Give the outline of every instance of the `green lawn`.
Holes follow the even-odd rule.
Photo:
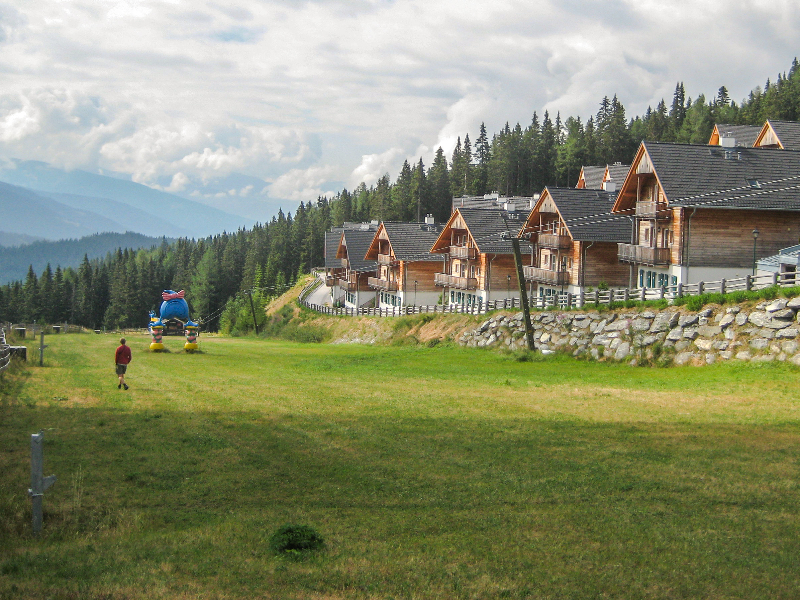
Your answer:
[[[44,369],[35,362],[3,379],[0,412],[0,598],[104,599],[147,598],[800,598],[800,451],[799,370],[786,364],[724,364],[700,368],[651,369],[550,358],[532,363],[489,351],[448,348],[302,345],[241,338],[201,337],[202,354],[184,354],[179,338],[166,339],[172,353],[149,354],[146,336],[133,337],[128,392],[117,390],[112,361],[117,339],[109,335],[49,335]],[[55,473],[59,480],[45,495],[45,528],[39,540],[30,537],[29,434],[45,429],[45,475]],[[284,523],[310,524],[325,537],[327,549],[301,559],[278,557],[268,551],[269,536]]]

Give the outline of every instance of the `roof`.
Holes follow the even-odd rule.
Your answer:
[[[786,150],[762,148],[739,148],[729,149],[713,146],[648,142],[643,142],[637,157],[641,156],[642,149],[647,153],[670,206],[775,210],[800,210],[800,152]]]
[[[347,250],[347,256],[349,263],[350,269],[360,271],[375,271],[375,261],[368,261],[364,258],[375,234],[375,230],[366,230],[345,230],[342,235],[342,241],[340,245],[344,245]]]
[[[796,245],[787,248],[781,249],[778,254],[762,258],[757,261],[758,268],[764,270],[779,272],[781,265],[791,265],[800,266],[800,245]]]
[[[566,188],[554,188],[548,187],[545,191],[553,201],[559,214],[573,239],[579,241],[603,241],[623,243],[629,242],[631,237],[631,221],[625,216],[610,213],[614,203],[615,195],[601,190]]]
[[[519,213],[508,213],[504,211],[492,210],[485,210],[470,208],[459,208],[451,216],[447,224],[433,246],[439,245],[439,251],[445,251],[445,247],[438,243],[451,227],[454,220],[460,215],[466,226],[479,253],[513,254],[513,247],[510,239],[504,239],[504,235],[516,236],[524,223],[524,219],[520,218]]]
[[[761,132],[762,127],[758,126],[727,124],[715,124],[714,130],[709,141],[709,145],[720,145],[720,139],[723,135],[730,134],[735,140],[735,146],[752,147]]]
[[[607,166],[609,175],[609,179],[613,181],[618,182],[618,187],[620,186],[627,176],[630,169],[631,164],[623,164],[618,162]]]
[[[442,225],[428,225],[424,223],[390,222],[382,222],[392,249],[395,259],[405,261],[409,260],[420,261],[441,261],[441,255],[429,253],[443,227]]]
[[[792,121],[786,121],[768,120],[767,122],[775,133],[783,149],[788,150],[800,150],[800,123]]]
[[[325,264],[325,268],[339,268],[342,266],[341,259],[336,258],[343,228],[333,228],[329,231],[325,232],[324,248]]]
[[[582,177],[581,177],[584,182],[584,188],[589,189],[602,189],[602,184],[606,168],[605,166],[583,166],[581,171]]]

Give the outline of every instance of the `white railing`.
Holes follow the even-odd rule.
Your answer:
[[[550,296],[534,297],[529,299],[530,308],[543,310],[554,309],[582,308],[590,304],[607,305],[617,302],[663,300],[672,300],[685,296],[695,296],[708,293],[729,293],[737,291],[753,291],[775,286],[790,287],[800,284],[800,274],[792,273],[749,276],[747,277],[652,288],[625,288],[576,293],[559,292]],[[428,313],[439,314],[484,314],[488,311],[521,308],[519,298],[511,298],[468,305],[442,305],[408,306],[385,308],[351,308],[323,306],[306,303],[304,290],[300,297],[301,304],[321,314],[344,316],[377,316],[386,317]]]
[[[0,327],[0,374],[7,369],[10,363],[11,354],[11,350],[9,346],[6,342],[5,335],[5,330]]]

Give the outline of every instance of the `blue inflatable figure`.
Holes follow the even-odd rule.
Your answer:
[[[151,311],[151,327],[163,327],[166,333],[171,333],[174,329],[177,334],[182,334],[186,327],[198,327],[197,323],[190,320],[188,304],[184,298],[185,294],[184,290],[177,292],[170,290],[165,290],[162,294],[163,301],[160,308],[160,315],[157,320],[153,321],[154,314]]]

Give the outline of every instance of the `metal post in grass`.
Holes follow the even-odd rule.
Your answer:
[[[31,435],[31,487],[28,491],[32,501],[32,518],[33,534],[38,535],[42,528],[43,517],[42,506],[43,493],[56,482],[56,476],[52,475],[47,477],[43,477],[43,448],[44,432],[40,431],[39,433]]]
[[[44,349],[48,346],[44,344],[44,332],[43,330],[40,334],[40,343],[39,352],[40,356],[39,367],[43,366],[43,363]]]

